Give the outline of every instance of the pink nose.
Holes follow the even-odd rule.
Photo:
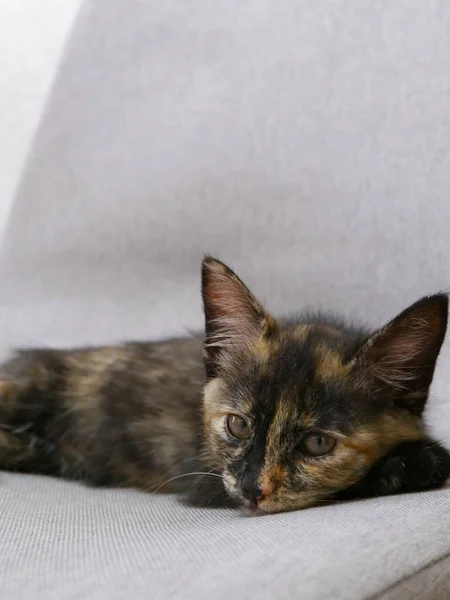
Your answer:
[[[273,492],[275,488],[275,484],[271,482],[260,483],[261,496],[264,497],[268,496]]]

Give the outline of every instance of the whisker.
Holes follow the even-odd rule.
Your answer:
[[[168,483],[174,480],[185,477],[190,476],[200,475],[204,476],[207,475],[217,477],[223,479],[223,476],[219,474],[208,472],[189,472],[191,473],[182,474],[171,478],[162,483],[159,487],[152,492],[153,494],[156,493],[163,487]]]
[[[191,489],[196,483],[200,481],[207,475],[211,475],[215,474],[212,472],[215,470],[215,466],[210,472],[204,473],[192,483],[189,489]]]

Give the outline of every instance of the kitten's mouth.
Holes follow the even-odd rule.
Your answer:
[[[272,512],[267,505],[264,506],[265,502],[264,500],[258,501],[254,501],[246,499],[241,496],[239,500],[239,505],[242,512],[247,516],[253,517],[256,516],[263,516],[268,515]]]

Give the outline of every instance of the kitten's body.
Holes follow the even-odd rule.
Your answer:
[[[195,456],[201,429],[201,392],[204,380],[200,338],[185,338],[156,343],[131,343],[120,346],[71,350],[31,350],[22,352],[2,367],[0,393],[0,468],[56,475],[72,479],[79,479],[93,485],[132,486],[152,491],[166,480],[182,473],[187,458]],[[162,491],[177,489],[178,480],[173,480]]]
[[[446,451],[424,437],[422,413],[446,325],[446,296],[427,298],[375,335],[319,315],[309,315],[278,321],[267,315],[241,281],[218,261],[205,261],[203,289],[206,319],[205,373],[202,356],[202,340],[196,337],[152,343],[131,343],[120,346],[71,350],[25,350],[0,368],[0,469],[54,475],[103,486],[131,486],[147,491],[189,491],[192,503],[211,504],[231,499],[239,504],[269,512],[297,509],[336,497],[356,497],[440,487],[450,472],[450,458]],[[313,431],[336,439],[336,448],[326,456],[308,457],[299,445]],[[411,357],[431,366],[400,365],[402,347],[394,347],[398,336],[409,338],[406,320],[414,327]],[[251,428],[248,438],[237,440],[227,429],[227,417],[235,416]],[[377,371],[365,360],[386,346],[385,337],[390,345],[389,361],[397,351],[395,369],[376,357]],[[191,472],[214,473],[195,478],[183,476]],[[205,280],[205,268],[218,288]]]

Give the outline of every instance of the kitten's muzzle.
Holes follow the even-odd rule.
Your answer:
[[[243,478],[241,486],[241,489],[246,498],[253,504],[257,505],[261,501],[263,500],[273,492],[276,486],[272,483],[258,483],[252,474],[246,474]]]

